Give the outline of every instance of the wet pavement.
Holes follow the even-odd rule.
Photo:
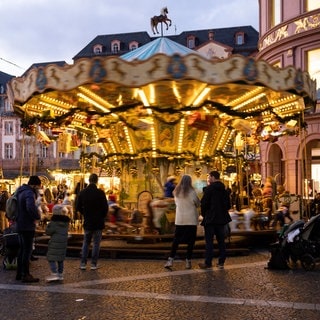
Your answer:
[[[173,272],[163,268],[165,259],[113,259],[103,256],[99,262],[99,269],[92,271],[88,268],[85,272],[79,269],[79,258],[68,257],[65,262],[64,282],[46,283],[45,278],[50,272],[45,256],[40,256],[38,261],[31,262],[32,275],[40,277],[40,282],[35,284],[24,284],[15,280],[15,271],[0,270],[0,282],[1,320],[12,319],[36,320],[41,319],[91,320],[102,319],[160,319],[189,319],[230,319],[234,320],[265,319],[287,320],[292,319],[320,319],[320,265],[313,271],[306,271],[299,267],[287,271],[273,271],[265,268],[269,259],[269,252],[265,249],[255,249],[245,256],[233,256],[228,258],[224,270],[213,269],[205,270],[198,269],[197,263],[204,261],[197,258],[192,261],[193,269],[186,271],[184,259],[174,261]]]

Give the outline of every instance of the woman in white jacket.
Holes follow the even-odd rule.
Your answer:
[[[197,208],[200,206],[200,200],[197,195],[195,190],[192,185],[192,180],[190,175],[183,175],[180,181],[174,190],[173,193],[176,206],[175,227],[175,233],[171,249],[170,255],[164,267],[168,269],[171,269],[179,244],[183,243],[187,243],[186,265],[186,269],[191,269],[191,260],[196,237],[199,213]]]

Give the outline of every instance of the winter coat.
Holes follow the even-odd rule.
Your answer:
[[[230,198],[228,193],[225,188],[224,184],[220,181],[215,181],[205,188],[203,196],[201,200],[201,214],[203,217],[202,225],[224,225],[228,223],[232,220],[230,216],[228,211],[230,208]]]
[[[96,184],[91,183],[84,189],[79,193],[77,200],[76,206],[76,210],[84,217],[84,221],[83,226],[85,230],[91,230],[91,231],[104,229],[105,225],[105,220],[108,210],[108,204],[106,196],[103,190],[97,188]]]
[[[68,216],[62,215],[53,215],[51,219],[46,228],[45,233],[51,237],[48,243],[47,260],[50,261],[63,261],[66,256],[68,236],[68,229],[70,220]]]
[[[176,186],[174,182],[175,181],[169,180],[171,181],[166,182],[164,186],[164,197],[169,197],[171,198],[175,197],[173,195],[173,190],[174,190]]]
[[[185,196],[175,196],[174,198],[176,206],[176,210],[175,223],[177,225],[197,225],[199,216],[197,208],[198,207],[200,206],[200,201],[195,191],[194,190],[190,190],[190,192]]]
[[[35,231],[36,225],[36,220],[40,220],[41,218],[36,205],[36,192],[30,185],[24,184],[18,188],[17,193],[18,191],[18,216],[16,220],[17,230],[18,232],[25,231]]]

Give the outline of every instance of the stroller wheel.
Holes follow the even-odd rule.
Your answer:
[[[314,269],[315,267],[315,260],[310,254],[306,254],[302,256],[300,260],[301,260],[301,263],[303,267],[306,271],[310,271]]]

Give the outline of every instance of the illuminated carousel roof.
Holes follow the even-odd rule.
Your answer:
[[[179,54],[173,49],[170,54],[157,53],[138,61],[133,52],[124,56],[128,61],[114,56],[85,58],[77,60],[74,64],[62,67],[54,64],[30,69],[24,77],[12,79],[8,86],[8,95],[14,105],[15,111],[21,116],[23,128],[30,131],[36,123],[45,130],[65,129],[77,132],[97,142],[101,148],[98,154],[109,160],[134,159],[152,157],[180,158],[199,160],[230,152],[234,143],[237,132],[242,132],[248,137],[251,144],[255,144],[265,137],[262,133],[265,129],[282,134],[294,130],[292,126],[307,107],[314,103],[316,94],[315,83],[308,74],[292,67],[282,69],[274,68],[265,62],[239,56],[233,56],[227,60],[211,61],[195,53]],[[168,43],[163,37],[153,43]]]

